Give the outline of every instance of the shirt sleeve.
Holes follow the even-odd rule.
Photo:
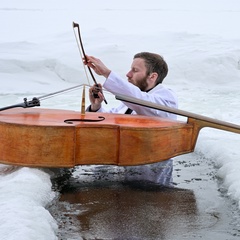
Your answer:
[[[178,107],[178,102],[175,93],[171,90],[165,87],[161,84],[159,84],[150,91],[148,92],[143,92],[136,86],[123,79],[113,72],[112,71],[104,83],[103,87],[115,95],[119,94],[128,96],[140,99],[169,107],[176,108]],[[176,119],[176,115],[158,110],[145,107],[130,103],[123,102],[123,104],[132,109],[137,114],[141,115],[158,116],[166,118]]]

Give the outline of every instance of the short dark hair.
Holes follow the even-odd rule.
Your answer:
[[[152,74],[150,73],[156,72],[158,75],[158,77],[156,81],[156,85],[160,83],[162,83],[163,79],[167,76],[168,72],[168,66],[163,57],[158,54],[147,52],[141,52],[134,55],[134,59],[137,58],[141,58],[145,61],[145,65],[147,69],[147,75]]]

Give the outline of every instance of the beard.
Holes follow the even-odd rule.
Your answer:
[[[138,80],[136,84],[135,85],[140,88],[141,91],[146,92],[148,88],[147,77],[145,77],[143,78]]]

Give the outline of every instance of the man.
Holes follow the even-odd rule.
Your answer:
[[[161,56],[155,53],[141,52],[134,56],[130,71],[126,74],[128,81],[124,80],[104,65],[102,61],[92,56],[87,56],[87,61],[83,62],[94,70],[97,74],[105,77],[106,79],[103,85],[104,88],[115,95],[120,94],[144,100],[174,108],[178,108],[178,103],[177,98],[171,90],[163,86],[162,83],[168,72],[168,68],[167,64]],[[144,180],[168,186],[172,184],[172,159],[171,159],[157,163],[131,167],[125,167],[126,171],[126,180]],[[113,108],[108,112],[112,113],[135,114],[153,116],[157,116],[165,118],[176,119],[176,115],[158,110],[153,109],[126,102],[122,102],[117,108]],[[102,102],[104,99],[101,88],[103,87],[99,84],[98,86],[94,86],[89,89],[89,96],[91,104],[87,109],[87,111],[102,112],[106,112],[102,106]]]

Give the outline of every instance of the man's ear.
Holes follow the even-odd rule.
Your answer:
[[[154,84],[154,86],[158,77],[158,73],[154,72],[150,74],[148,80],[149,80],[149,84]]]

